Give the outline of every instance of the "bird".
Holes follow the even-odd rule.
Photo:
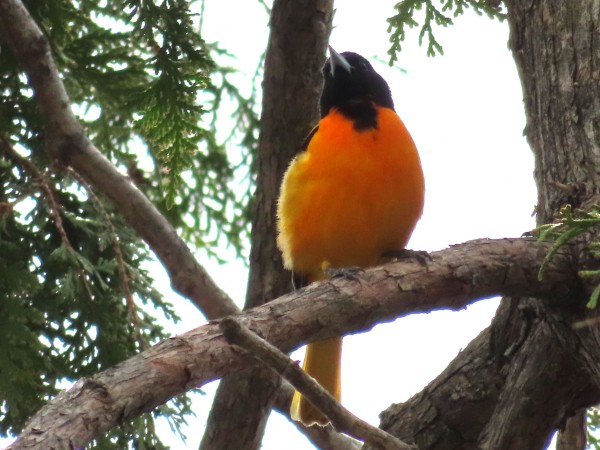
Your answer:
[[[309,134],[299,152],[291,162],[283,177],[277,207],[277,242],[286,268],[292,271],[296,280],[303,280],[306,284],[328,278],[330,270],[371,267],[385,262],[385,254],[403,250],[423,212],[425,184],[420,158],[413,139],[395,110],[390,88],[384,79],[363,56],[352,52],[339,53],[329,46],[329,56],[322,70],[324,81],[320,102],[320,120]],[[308,343],[303,368],[339,401],[341,397],[341,369],[342,337]],[[296,390],[291,405],[291,417],[308,425],[325,425],[330,421]]]

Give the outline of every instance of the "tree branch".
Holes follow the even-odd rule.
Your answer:
[[[421,391],[404,403],[392,405],[381,414],[381,427],[404,441],[432,450],[459,448],[470,449],[545,449],[553,433],[575,410],[598,402],[600,394],[595,377],[590,375],[578,352],[589,347],[598,348],[598,341],[585,336],[574,324],[577,316],[585,309],[585,295],[581,294],[562,304],[530,298],[504,298],[491,325],[483,331],[449,364],[447,368]],[[566,313],[567,308],[576,311],[575,315]]]
[[[363,271],[355,280],[336,279],[320,282],[239,315],[237,320],[284,352],[288,352],[305,342],[319,340],[343,334],[365,331],[380,323],[390,321],[407,314],[444,309],[461,309],[475,300],[503,294],[515,294],[553,298],[571,295],[580,289],[570,259],[562,252],[556,255],[541,283],[537,278],[540,262],[549,248],[531,239],[475,240],[431,254],[431,259],[425,262],[414,259],[400,261]],[[213,322],[179,336],[168,339],[126,361],[96,375],[79,381],[69,390],[61,393],[30,420],[12,449],[81,447],[99,434],[120,423],[152,409],[180,393],[252,364],[252,359],[227,343],[218,329],[218,323]]]
[[[0,35],[8,41],[26,72],[44,120],[47,151],[61,164],[70,166],[88,182],[112,200],[121,213],[155,253],[166,269],[174,289],[191,300],[209,319],[239,312],[237,306],[214,282],[205,270],[195,259],[188,247],[169,223],[128,177],[122,175],[108,159],[87,139],[81,126],[69,107],[71,103],[51,54],[49,43],[20,0],[2,0],[0,4],[0,27],[3,31]]]
[[[286,355],[251,331],[233,317],[227,317],[220,321],[220,328],[228,342],[242,347],[252,356],[262,362],[287,380],[327,417],[337,430],[355,438],[368,443],[376,449],[389,450],[409,450],[413,448],[382,430],[371,425],[357,417],[344,407],[333,396]]]
[[[363,447],[363,443],[341,433],[339,433],[329,424],[323,427],[306,426],[300,422],[292,420],[290,416],[290,406],[294,390],[291,384],[287,382],[283,382],[275,397],[273,404],[273,408],[283,415],[287,417],[297,429],[307,437],[317,448],[325,450],[358,450]]]

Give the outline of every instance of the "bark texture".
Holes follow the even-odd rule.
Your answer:
[[[306,0],[289,2],[277,0],[273,5],[270,23],[270,34],[265,63],[259,153],[257,158],[258,172],[252,231],[249,278],[245,309],[260,305],[284,294],[291,289],[291,274],[283,269],[281,255],[276,245],[276,204],[282,177],[290,162],[308,133],[318,119],[318,101],[322,86],[321,69],[325,61],[325,52],[330,32],[333,12],[333,0]],[[217,392],[200,447],[202,449],[228,448],[242,450],[251,450],[259,447],[275,394],[280,386],[280,378],[264,367],[258,366],[222,379]]]
[[[579,206],[592,195],[598,193],[600,154],[600,49],[598,43],[600,31],[600,4],[599,0],[565,1],[530,0],[526,2],[508,1],[508,20],[510,27],[510,47],[514,56],[522,83],[527,120],[525,134],[535,155],[535,178],[538,188],[537,220],[539,224],[551,222],[555,218],[559,208],[567,203]]]
[[[544,449],[555,430],[562,428],[568,418],[581,408],[600,401],[598,310],[590,311],[584,308],[591,288],[584,285],[580,294],[572,293],[566,301],[551,302],[533,298],[504,298],[491,326],[480,334],[445,370],[420,393],[405,403],[391,406],[382,416],[381,426],[405,441],[417,443],[421,449]],[[506,2],[510,31],[510,45],[521,77],[527,118],[526,136],[535,154],[535,176],[538,188],[537,220],[539,224],[553,221],[562,206],[568,203],[576,207],[596,202],[599,189],[600,127],[600,1],[510,0]],[[588,256],[583,241],[573,252],[581,264],[597,267],[598,263]]]
[[[425,264],[417,259],[396,262],[361,272],[355,280],[338,279],[317,283],[236,316],[242,324],[284,352],[290,351],[305,342],[368,330],[378,323],[394,320],[401,315],[443,309],[461,309],[476,299],[519,292],[540,296],[558,301],[577,292],[578,284],[573,282],[570,258],[563,254],[557,257],[543,282],[536,281],[540,260],[549,248],[530,239],[477,240],[434,253]],[[165,341],[95,376],[80,380],[73,388],[62,393],[41,409],[28,423],[12,449],[49,449],[80,448],[101,433],[152,409],[178,394],[253,364],[252,359],[225,341],[216,321]],[[469,391],[465,382],[464,394]],[[459,420],[462,411],[455,414]],[[444,392],[450,393],[450,385]]]
[[[586,411],[585,409],[581,409],[568,419],[559,434],[556,445],[556,450],[585,450],[587,442],[587,434]]]

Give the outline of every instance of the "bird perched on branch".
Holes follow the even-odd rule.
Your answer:
[[[384,262],[383,254],[404,248],[422,212],[424,197],[424,179],[416,146],[395,110],[389,86],[364,57],[352,52],[338,53],[330,47],[330,57],[323,68],[324,86],[320,101],[321,119],[306,139],[304,149],[291,163],[283,179],[278,206],[278,246],[282,252],[285,266],[308,283],[326,278],[325,268],[370,267]],[[340,371],[342,338],[337,337],[308,344],[303,368],[339,400],[341,395]],[[326,424],[328,420],[296,391],[292,404],[292,417],[308,425],[315,423]]]

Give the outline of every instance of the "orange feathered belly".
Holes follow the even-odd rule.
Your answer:
[[[361,131],[354,130],[352,121],[335,111],[330,112],[320,123],[306,150],[293,161],[283,181],[278,211],[279,219],[279,243],[287,267],[312,279],[322,278],[321,268],[324,262],[334,267],[369,266],[379,263],[383,252],[404,248],[423,210],[424,182],[418,153],[410,135],[395,112],[387,108],[379,108],[378,127]]]

